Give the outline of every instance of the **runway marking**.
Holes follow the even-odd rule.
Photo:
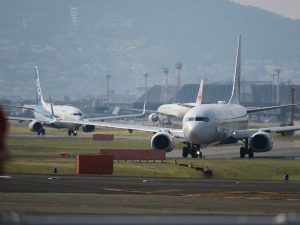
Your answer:
[[[161,189],[163,190],[153,191],[150,193],[171,193],[180,191],[181,190],[171,189]]]
[[[135,193],[142,194],[140,193],[144,194],[142,193],[148,193],[144,191],[134,190],[119,189],[111,188],[104,188],[102,189],[106,191],[119,192],[131,193]]]
[[[203,197],[214,198],[233,199],[237,199],[256,200],[260,200],[258,201],[265,200],[282,200],[295,201],[299,201],[298,195],[299,196],[300,196],[299,192],[288,193],[284,192],[265,192],[245,191],[233,191],[231,192],[209,192],[193,193],[184,195],[184,196],[191,197]]]

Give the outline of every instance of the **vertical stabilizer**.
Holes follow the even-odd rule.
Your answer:
[[[235,72],[234,76],[234,80],[233,84],[232,93],[230,98],[229,103],[234,104],[240,104],[240,85],[241,67],[241,36],[240,34],[238,41],[238,45],[236,59]]]
[[[196,104],[199,105],[202,103],[203,91],[203,78],[200,83],[198,94],[196,100]]]
[[[39,77],[38,68],[39,67],[35,66],[36,76],[36,96],[37,102],[36,100],[36,105],[43,106],[45,105],[45,103],[43,99],[41,89]]]

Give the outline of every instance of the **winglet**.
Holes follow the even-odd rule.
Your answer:
[[[233,85],[232,92],[229,102],[229,103],[236,104],[240,104],[240,85],[241,67],[241,34],[238,39],[238,45],[236,59],[235,72]]]
[[[196,100],[196,104],[200,105],[202,103],[203,91],[203,79],[201,79],[198,93]]]
[[[36,100],[36,105],[43,106],[45,105],[45,103],[43,99],[41,89],[39,77],[38,68],[39,67],[35,66],[36,76],[36,96],[37,102]]]

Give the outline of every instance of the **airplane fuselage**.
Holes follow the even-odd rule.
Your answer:
[[[70,123],[59,122],[59,119],[67,121],[77,121],[79,122],[83,120],[83,115],[80,109],[76,108],[77,107],[63,105],[61,106],[59,105],[53,106],[54,117],[59,118],[57,121],[53,122],[53,117],[51,113],[51,104],[46,104],[42,106],[36,106],[34,111],[34,115],[36,120],[45,121],[49,121],[49,123],[44,123],[44,125],[49,127],[56,128],[61,129],[59,128],[76,129],[76,130],[81,126],[76,124]]]
[[[246,108],[240,105],[236,104],[204,104],[196,106],[187,112],[183,119],[183,134],[187,141],[193,144],[210,144],[219,142],[223,142],[230,138],[230,132],[234,130],[239,130],[246,129],[248,125],[249,117]]]
[[[185,117],[184,116],[190,108],[181,105],[174,103],[176,104],[165,104],[160,106],[157,110],[159,113],[176,117],[181,118]]]

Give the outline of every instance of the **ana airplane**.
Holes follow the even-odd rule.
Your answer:
[[[47,127],[61,129],[68,129],[68,135],[71,136],[71,135],[76,136],[78,130],[82,124],[82,122],[87,122],[91,120],[84,120],[82,111],[78,108],[68,105],[52,105],[52,99],[50,103],[46,103],[43,98],[41,88],[38,70],[35,66],[36,76],[36,103],[34,107],[12,106],[13,107],[23,108],[33,110],[34,114],[34,118],[10,117],[6,117],[10,120],[27,121],[31,122],[29,124],[30,131],[35,132],[39,135],[45,135],[45,131],[44,127]],[[101,121],[109,119],[116,119],[141,116],[145,114],[145,103],[143,113],[137,114],[126,115],[103,117],[93,118]],[[82,130],[85,132],[91,132],[95,130],[95,125],[82,125]]]
[[[202,102],[203,90],[203,80],[201,80],[199,88],[197,97],[195,102],[193,103],[178,103],[168,104],[164,104],[158,107],[157,111],[151,113],[148,117],[149,121],[155,123],[161,121],[160,116],[161,115],[165,115],[168,117],[173,117],[180,118],[182,119],[188,110],[189,110]]]
[[[275,132],[279,133],[283,132],[300,130],[300,126],[271,127],[255,129],[247,129],[249,118],[248,113],[281,108],[294,105],[296,104],[292,104],[268,107],[253,107],[248,109],[240,105],[239,97],[240,93],[241,56],[241,35],[238,40],[238,44],[234,79],[232,93],[228,103],[212,104],[200,104],[189,110],[184,116],[182,124],[182,129],[177,129],[153,127],[113,123],[84,123],[81,125],[89,125],[111,127],[132,130],[141,130],[155,133],[151,139],[151,145],[152,149],[164,150],[167,152],[172,151],[174,147],[174,138],[180,138],[184,139],[185,146],[182,153],[183,157],[187,157],[189,153],[193,157],[197,157],[197,151],[202,145],[224,144],[235,143],[239,141],[243,142],[244,146],[240,148],[240,157],[244,158],[247,154],[251,159],[254,155],[254,153],[265,152],[272,150],[273,143],[271,133]]]

